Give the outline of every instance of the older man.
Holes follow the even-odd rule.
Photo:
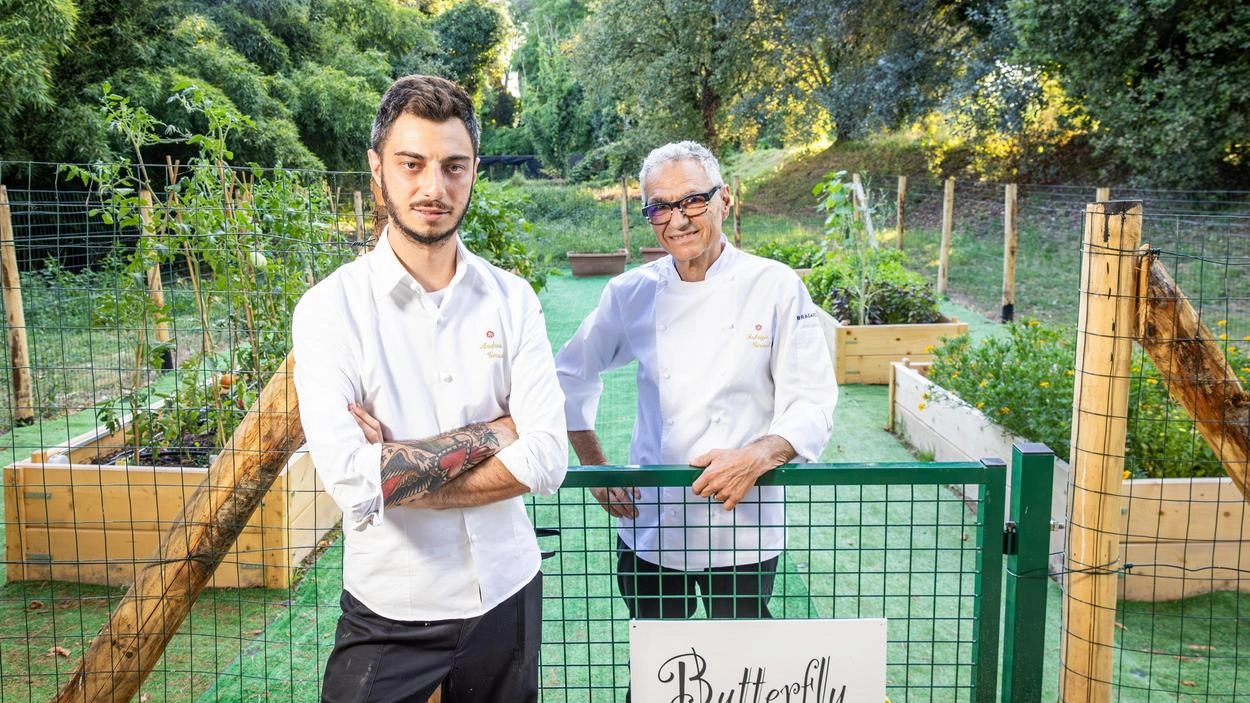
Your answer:
[[[320,478],[345,515],[342,612],[324,676],[323,701],[424,701],[442,684],[444,703],[537,701],[541,594],[540,553],[521,495],[556,492],[568,466],[562,401],[540,303],[527,282],[469,253],[457,236],[475,180],[479,130],[471,99],[460,86],[435,76],[405,76],[385,93],[374,123],[369,161],[391,218],[374,251],[342,267],[305,294],[294,315],[295,377],[302,419]]]
[[[645,159],[640,174],[644,214],[668,256],[610,280],[598,305],[555,359],[565,397],[570,441],[582,464],[608,463],[593,428],[604,372],[637,359],[637,412],[629,458],[632,464],[688,464],[705,469],[690,488],[592,489],[591,493],[618,522],[618,585],[632,618],[691,617],[700,598],[710,617],[772,617],[767,607],[786,533],[782,487],[755,487],[759,477],[791,460],[816,461],[830,437],[837,387],[816,309],[801,280],[786,266],[734,249],[723,236],[722,227],[731,199],[714,155],[696,142],[681,142],[658,147]]]

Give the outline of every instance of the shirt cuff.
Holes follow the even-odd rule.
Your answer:
[[[780,436],[790,443],[797,455],[810,463],[819,461],[820,456],[828,442],[831,428],[831,424],[822,411],[816,410],[822,417],[823,431],[818,431],[813,422],[803,421],[788,421],[783,417],[773,422],[768,433]]]
[[[369,444],[356,451],[351,458],[351,474],[355,479],[340,485],[339,492],[341,497],[340,506],[350,506],[345,509],[345,521],[356,531],[361,531],[371,526],[383,524],[384,506],[380,483],[381,444]]]
[[[537,478],[529,466],[528,457],[529,452],[523,441],[516,441],[497,452],[495,456],[514,477],[533,492],[537,484]]]

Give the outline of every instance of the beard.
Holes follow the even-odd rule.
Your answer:
[[[384,203],[387,209],[390,225],[397,229],[410,241],[416,244],[429,247],[440,246],[450,240],[452,236],[456,234],[467,213],[471,199],[471,189],[469,198],[453,224],[445,231],[429,233],[421,233],[404,222],[400,216],[401,211],[392,199],[383,176],[380,182]],[[420,200],[412,202],[409,207],[424,207],[437,208],[454,213],[454,209],[442,200]]]

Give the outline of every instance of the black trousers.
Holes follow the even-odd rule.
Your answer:
[[[538,699],[538,659],[541,625],[542,573],[520,591],[483,615],[474,618],[436,621],[395,621],[374,613],[344,590],[341,596],[342,615],[337,625],[335,643],[326,665],[322,693],[322,703],[425,703],[440,684],[444,684],[442,703],[535,703]]]
[[[767,606],[772,595],[779,556],[757,564],[740,565],[688,572],[671,569],[643,560],[618,537],[617,581],[619,590],[632,618],[651,619],[679,619],[692,617],[700,598],[710,618],[772,618]]]

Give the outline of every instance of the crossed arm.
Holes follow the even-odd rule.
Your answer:
[[[511,418],[506,416],[484,423],[475,423],[427,438],[384,443],[379,422],[354,403],[349,408],[369,443],[382,443],[380,472],[384,505],[388,508],[401,506],[434,509],[471,507],[496,502],[527,493],[528,489],[495,457],[495,453],[517,440],[517,434]]]

